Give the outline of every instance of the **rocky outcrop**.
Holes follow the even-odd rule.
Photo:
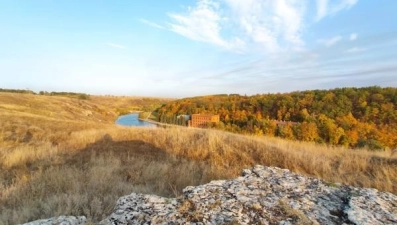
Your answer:
[[[157,196],[132,193],[119,199],[112,214],[100,223],[101,225],[146,224],[280,224],[284,225],[293,224],[397,224],[397,196],[390,193],[379,192],[375,189],[359,188],[332,183],[328,183],[315,178],[307,177],[293,173],[288,170],[272,167],[257,166],[251,169],[244,170],[242,176],[232,180],[223,180],[213,181],[207,184],[195,187],[186,187],[181,197],[177,198],[165,198]]]
[[[182,198],[171,199],[150,195],[132,194],[119,199],[113,213],[100,224],[247,224],[373,224],[397,224],[397,196],[387,193],[379,192],[374,189],[361,189],[343,185],[324,182],[320,180],[292,173],[288,170],[271,167],[256,166],[252,169],[243,171],[243,176],[233,180],[224,181],[224,180],[213,181],[208,184],[195,187],[188,187],[184,189]]]
[[[82,225],[86,224],[86,217],[82,216],[78,217],[70,216],[62,216],[58,217],[54,217],[52,218],[39,220],[23,224],[26,225]]]

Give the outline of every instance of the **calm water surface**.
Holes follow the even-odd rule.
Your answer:
[[[126,126],[130,126],[147,127],[156,127],[156,125],[154,124],[139,120],[138,118],[139,114],[137,113],[133,113],[131,114],[130,114],[119,116],[115,123],[119,125]]]

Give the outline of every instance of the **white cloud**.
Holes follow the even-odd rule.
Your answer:
[[[106,43],[106,45],[110,46],[110,47],[122,49],[126,49],[126,47],[122,45],[113,43]]]
[[[352,47],[354,48],[351,48],[345,51],[345,53],[357,53],[366,51],[368,49],[356,47]]]
[[[317,13],[316,20],[318,21],[320,20],[327,15],[327,12],[328,0],[317,0]]]
[[[355,5],[358,1],[359,0],[343,0],[338,3],[340,4],[336,4],[330,11],[330,14],[334,14],[340,11],[345,9],[349,9]]]
[[[327,39],[321,39],[317,40],[317,42],[323,44],[327,47],[330,47],[334,45],[343,39],[342,38],[341,36],[337,36]]]
[[[299,45],[303,43],[301,39],[301,32],[303,25],[304,5],[298,2],[282,0],[278,0],[280,1],[276,1],[276,14],[281,21],[282,32],[286,41],[295,44]]]
[[[304,27],[303,17],[305,12],[305,2],[296,0],[288,1],[284,0],[276,1],[248,0],[225,0],[231,9],[234,21],[242,30],[245,34],[245,38],[261,45],[268,51],[274,51],[289,47],[300,47],[305,44],[302,40],[301,34]]]
[[[358,36],[357,33],[352,33],[350,36],[350,40],[352,41],[356,40]]]
[[[359,0],[342,0],[338,1],[332,0],[333,1],[323,0],[317,0],[317,4],[316,21],[319,21],[325,17],[329,15],[332,15],[337,13],[342,10],[349,9],[355,5],[358,1]]]
[[[230,7],[231,11],[230,13],[232,18],[231,21],[236,26],[243,38],[249,42],[259,44],[263,48],[268,51],[273,52],[279,50],[279,46],[276,35],[276,31],[274,31],[270,25],[281,22],[280,18],[274,15],[274,5],[258,0],[248,0],[244,1],[238,0],[225,0],[226,4]]]
[[[199,0],[195,8],[188,8],[188,12],[183,14],[169,13],[168,15],[173,21],[173,23],[169,23],[169,29],[174,32],[193,40],[211,43],[222,47],[228,49],[235,49],[239,47],[244,44],[242,40],[236,37],[229,40],[225,40],[222,36],[222,25],[225,19],[220,15],[219,8],[219,3],[215,1],[209,0]]]
[[[168,13],[173,22],[168,24],[170,30],[193,40],[211,43],[224,48],[234,50],[249,46],[253,48],[264,50],[268,52],[273,52],[287,48],[295,49],[304,45],[301,35],[304,25],[305,2],[296,0],[262,1],[264,0],[198,0],[197,4],[192,8],[188,8],[187,12],[183,13]]]
[[[269,53],[273,53],[288,50],[304,50],[305,44],[303,37],[306,28],[314,19],[318,21],[327,16],[335,14],[341,10],[348,9],[356,4],[359,0],[341,0],[337,1],[321,0],[317,0],[317,4],[314,9],[316,13],[315,18],[308,13],[308,8],[314,6],[308,1],[296,0],[197,0],[196,5],[186,8],[186,12],[174,13],[167,13],[171,20],[164,28],[195,41],[210,43],[228,50],[236,51],[243,51],[254,50]],[[319,42],[324,44],[329,47],[340,41],[342,37],[338,36],[328,40],[319,40]],[[146,23],[151,21],[141,21]],[[159,26],[157,23],[153,26]]]
[[[154,22],[144,19],[141,18],[139,21],[147,25],[157,28],[161,29],[165,29],[166,28]]]

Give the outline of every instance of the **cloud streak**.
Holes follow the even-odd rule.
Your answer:
[[[317,11],[316,20],[318,21],[325,17],[327,14],[328,7],[327,9],[328,4],[328,0],[317,0]]]
[[[147,25],[160,29],[166,29],[166,28],[154,22],[141,18],[142,19],[139,19],[140,22]]]
[[[358,53],[366,51],[368,49],[356,47],[352,47],[354,48],[351,48],[345,51],[347,53]]]
[[[326,0],[317,0],[316,2],[317,6],[316,19],[317,22],[328,16],[333,15],[343,10],[347,10],[354,6],[358,1],[359,0],[340,0],[338,1],[334,0],[330,1]]]
[[[172,22],[168,23],[170,30],[176,33],[186,37],[193,40],[198,41],[210,43],[227,49],[236,49],[240,48],[243,44],[242,40],[236,37],[232,38],[229,41],[222,37],[222,25],[226,22],[226,18],[222,17],[220,13],[219,3],[215,1],[209,0],[199,0],[195,8],[189,8],[188,12],[182,14],[174,13],[169,13],[168,15],[172,20]]]
[[[321,39],[317,40],[317,42],[323,44],[327,47],[330,47],[336,44],[342,40],[342,36],[339,35],[328,39]]]
[[[110,43],[106,43],[106,45],[107,45],[114,48],[122,49],[126,49],[126,46],[120,45],[121,44]]]

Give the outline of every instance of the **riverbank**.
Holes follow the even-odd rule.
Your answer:
[[[139,113],[134,113],[130,114],[119,116],[115,122],[115,124],[129,127],[133,126],[138,127],[151,127],[156,126],[155,124],[141,120],[139,117]]]
[[[172,124],[168,124],[159,122],[149,119],[143,119],[139,118],[140,121],[142,121],[154,124],[158,126],[165,127],[178,127],[180,128],[184,126],[182,126]]]

